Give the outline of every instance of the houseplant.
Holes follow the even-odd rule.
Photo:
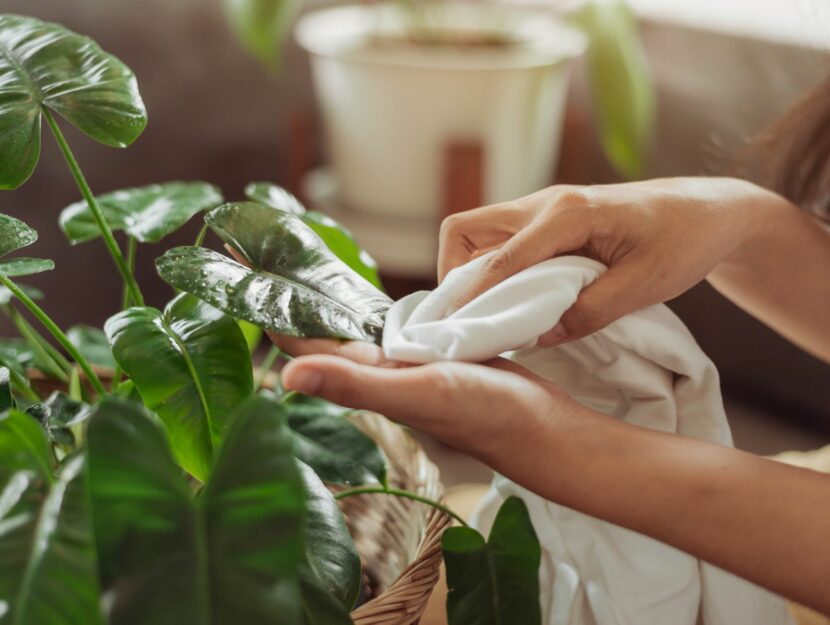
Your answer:
[[[65,333],[36,301],[43,294],[17,283],[17,278],[54,268],[50,259],[5,257],[37,241],[37,233],[20,220],[0,214],[0,303],[23,337],[0,345],[0,540],[0,622],[37,625],[117,623],[347,623],[361,591],[360,559],[336,502],[370,494],[416,501],[453,516],[438,500],[389,486],[386,460],[375,442],[347,418],[347,409],[275,389],[258,389],[264,379],[253,375],[250,351],[238,319],[299,336],[378,339],[389,299],[370,282],[376,277],[351,238],[334,223],[309,214],[290,196],[275,188],[251,187],[248,195],[271,202],[219,204],[218,190],[204,183],[166,183],[94,196],[62,131],[59,116],[105,146],[126,147],[139,136],[148,121],[133,73],[92,41],[54,24],[16,15],[0,15],[0,189],[14,189],[25,182],[37,165],[43,119],[56,140],[83,199],[63,211],[59,225],[74,243],[102,239],[124,283],[122,304],[102,330],[84,326]],[[451,623],[503,622],[511,606],[521,605],[528,623],[538,622],[538,544],[522,502],[511,498],[499,514],[488,542],[468,527],[448,529],[443,538],[451,589],[448,606]],[[204,228],[194,247],[172,249],[159,258],[158,267],[168,281],[186,285],[162,310],[146,306],[132,267],[139,242],[160,240],[200,212],[210,209],[206,224],[247,262],[248,267],[202,247]],[[55,378],[63,390],[42,398],[34,370]],[[59,345],[54,346],[16,307],[22,305]],[[477,600],[495,594],[505,599],[499,602]],[[527,583],[504,584],[518,575]],[[398,622],[417,620],[417,610]],[[126,238],[126,254],[116,234]]]

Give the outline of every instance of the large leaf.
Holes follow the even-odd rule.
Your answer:
[[[300,6],[300,0],[223,0],[227,17],[232,29],[245,49],[268,68],[274,68],[279,60],[281,47],[289,28],[290,23]]]
[[[114,357],[135,384],[148,408],[158,413],[166,427],[176,456],[185,469],[202,481],[207,478],[215,450],[223,435],[230,412],[253,391],[251,359],[243,334],[235,320],[192,296],[183,293],[171,301],[163,312],[149,307],[132,307],[110,318],[104,327],[113,349]]]
[[[30,275],[40,273],[54,269],[54,261],[47,259],[21,257],[17,258],[0,260],[0,275],[8,277],[14,277]]]
[[[175,287],[190,292],[232,315],[279,333],[305,337],[332,337],[380,342],[385,314],[392,301],[357,274],[335,256],[314,232],[295,216],[252,202],[223,205],[206,215],[206,222],[223,240],[243,257],[250,268],[209,250],[198,248],[174,248],[157,260],[159,275]]]
[[[375,441],[359,430],[345,418],[349,410],[317,398],[295,396],[283,404],[294,441],[294,454],[305,463],[311,466],[324,482],[337,484],[356,485],[386,482],[386,459]]]
[[[215,207],[224,201],[218,187],[202,182],[170,182],[142,187],[125,189],[97,196],[97,200],[107,222],[113,230],[122,230],[140,242],[155,243],[177,230],[198,213]],[[100,237],[100,230],[86,202],[82,200],[67,207],[61,213],[59,223],[65,234],[74,245]]]
[[[41,119],[43,107],[56,112],[93,139],[110,146],[124,147],[132,143],[143,131],[147,121],[146,112],[133,73],[115,57],[103,51],[90,39],[74,33],[59,25],[17,15],[0,15],[0,143],[0,188],[16,188],[28,179],[37,164],[40,152]]]
[[[624,0],[591,0],[576,14],[576,20],[589,37],[587,56],[588,77],[601,142],[605,153],[612,165],[625,177],[632,178],[642,175],[655,120],[655,93],[645,53],[632,12]]]
[[[525,504],[518,497],[508,497],[498,511],[487,542],[474,528],[456,527],[446,530],[441,538],[446,568],[448,589],[447,612],[449,625],[537,625],[542,624],[539,597],[539,568],[541,560],[541,549]]]
[[[333,253],[356,272],[375,286],[381,289],[381,284],[376,261],[358,245],[351,232],[333,219],[322,213],[315,211],[307,211],[297,198],[281,187],[265,182],[256,182],[246,185],[245,192],[249,199],[297,216],[316,233]]]
[[[0,548],[0,603],[6,609],[0,616],[0,622],[18,625],[96,625],[102,623],[99,611],[100,595],[85,463],[82,455],[69,458],[54,478],[50,472],[47,440],[37,422],[28,415],[13,411],[0,417]]]
[[[34,243],[38,237],[37,232],[25,223],[15,218],[4,214],[0,214],[0,256],[3,256],[11,252]]]
[[[105,333],[100,329],[95,327],[79,324],[68,329],[66,333],[68,339],[90,363],[111,369],[115,369],[115,362],[109,342]]]
[[[93,508],[105,587],[111,597],[110,622],[114,625],[156,625],[229,623],[299,625],[304,624],[298,575],[303,563],[304,486],[296,463],[290,455],[290,444],[278,404],[261,397],[252,397],[241,406],[233,418],[210,482],[198,498],[193,499],[174,461],[160,424],[142,406],[111,397],[102,403],[91,418],[88,435]]]

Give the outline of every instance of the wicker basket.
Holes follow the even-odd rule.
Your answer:
[[[445,514],[418,502],[393,496],[368,494],[344,498],[340,503],[376,596],[354,610],[351,615],[355,625],[406,625],[417,623],[437,582],[442,555],[440,541],[443,530],[451,524],[451,519]],[[388,475],[390,486],[406,489],[436,500],[442,497],[443,492],[437,467],[429,460],[421,447],[404,429],[376,413],[356,412],[350,418],[355,425],[375,440],[385,453],[389,462]]]

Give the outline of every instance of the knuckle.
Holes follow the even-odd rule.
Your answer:
[[[461,381],[455,366],[451,363],[437,363],[427,366],[429,374],[429,382],[435,396],[442,402],[449,401],[458,394],[462,387]]]
[[[464,219],[460,214],[453,214],[443,219],[440,226],[439,235],[441,239],[442,239],[454,236],[461,230]]]
[[[586,191],[583,187],[568,186],[557,190],[556,199],[556,205],[562,208],[584,208],[590,206],[590,200]]]
[[[601,327],[602,314],[600,310],[593,306],[589,305],[577,305],[568,310],[561,321],[568,331],[568,334],[577,337],[585,336],[595,331]]]
[[[485,263],[483,269],[484,273],[499,275],[504,273],[509,270],[514,263],[515,255],[510,245],[505,245],[490,256]]]

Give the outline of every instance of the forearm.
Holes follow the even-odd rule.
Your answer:
[[[807,351],[830,363],[830,231],[811,217],[777,196],[768,193],[759,204],[743,244],[710,274],[709,281],[720,292],[739,306]]]
[[[661,540],[774,591],[830,614],[830,540],[830,476],[794,468],[729,448],[639,428],[611,420],[592,412],[587,412],[549,425],[522,443],[522,454],[501,453],[485,459],[497,470],[545,498]]]

